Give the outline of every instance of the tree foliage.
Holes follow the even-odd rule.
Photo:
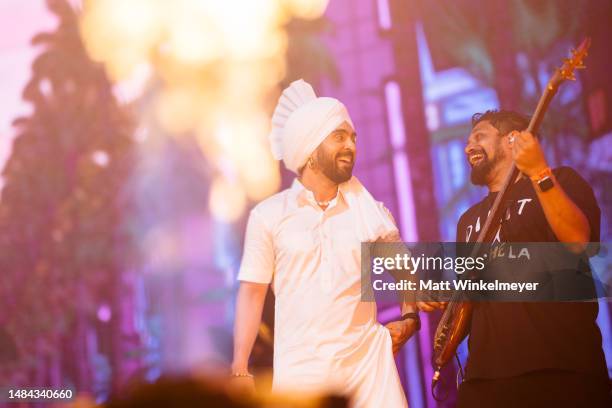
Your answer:
[[[50,358],[55,359],[69,341],[86,342],[74,335],[75,331],[95,324],[95,312],[101,303],[111,303],[129,259],[131,242],[122,227],[124,209],[128,205],[121,187],[130,170],[128,165],[132,147],[132,124],[127,114],[117,103],[103,67],[88,58],[80,38],[76,13],[65,0],[47,0],[47,6],[58,18],[59,23],[55,31],[36,35],[31,42],[42,49],[32,66],[32,75],[23,92],[23,98],[33,105],[32,115],[14,120],[17,133],[11,155],[2,173],[5,182],[0,206],[0,320],[17,346],[17,354],[5,375],[21,374],[21,380],[32,386],[31,372],[46,371],[39,366]],[[72,355],[74,359],[85,360],[87,356]]]

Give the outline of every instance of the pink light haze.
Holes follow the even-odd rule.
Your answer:
[[[31,75],[31,63],[41,51],[30,45],[31,38],[39,32],[53,30],[57,24],[55,17],[48,11],[44,0],[1,0],[0,5],[0,78],[0,123],[0,169],[4,167],[6,161],[10,154],[15,131],[10,124],[18,116],[25,115],[31,112],[31,106],[22,100],[21,93]],[[0,187],[3,185],[2,180],[0,180]]]

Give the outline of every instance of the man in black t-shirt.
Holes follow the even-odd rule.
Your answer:
[[[469,350],[465,380],[459,387],[459,407],[610,406],[609,383],[600,330],[596,323],[598,302],[499,302],[475,302],[470,329]],[[457,242],[475,242],[491,206],[514,162],[521,174],[510,188],[504,220],[497,228],[494,242],[561,242],[571,252],[583,257],[588,242],[599,242],[600,211],[591,188],[573,169],[566,167],[550,170],[538,140],[526,130],[529,121],[513,111],[490,111],[474,115],[465,151],[471,167],[472,184],[488,186],[489,194],[483,200],[470,208],[460,218],[457,229]]]

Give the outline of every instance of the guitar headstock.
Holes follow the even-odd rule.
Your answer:
[[[577,49],[571,51],[571,57],[565,58],[562,66],[556,70],[548,85],[549,90],[556,89],[563,81],[576,79],[574,74],[575,70],[587,68],[586,67],[583,62],[584,58],[588,55],[588,50],[592,40],[587,36],[582,42]]]

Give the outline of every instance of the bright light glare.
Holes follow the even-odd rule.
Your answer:
[[[292,17],[309,19],[321,17],[330,0],[92,0],[85,3],[81,29],[86,47],[92,58],[103,62],[112,78],[117,81],[129,80],[137,68],[144,65],[151,68],[150,77],[158,77],[163,85],[153,95],[154,124],[140,124],[147,128],[157,126],[171,134],[194,134],[205,156],[216,168],[218,176],[212,184],[209,206],[213,216],[222,221],[231,222],[241,218],[248,200],[261,200],[280,188],[279,164],[271,157],[266,135],[269,131],[270,95],[284,76],[287,35],[282,26]]]
[[[213,215],[216,218],[222,221],[229,222],[235,221],[241,216],[245,209],[246,205],[246,196],[240,185],[241,184],[231,182],[222,177],[218,177],[213,181],[210,192],[209,199],[209,206]]]

